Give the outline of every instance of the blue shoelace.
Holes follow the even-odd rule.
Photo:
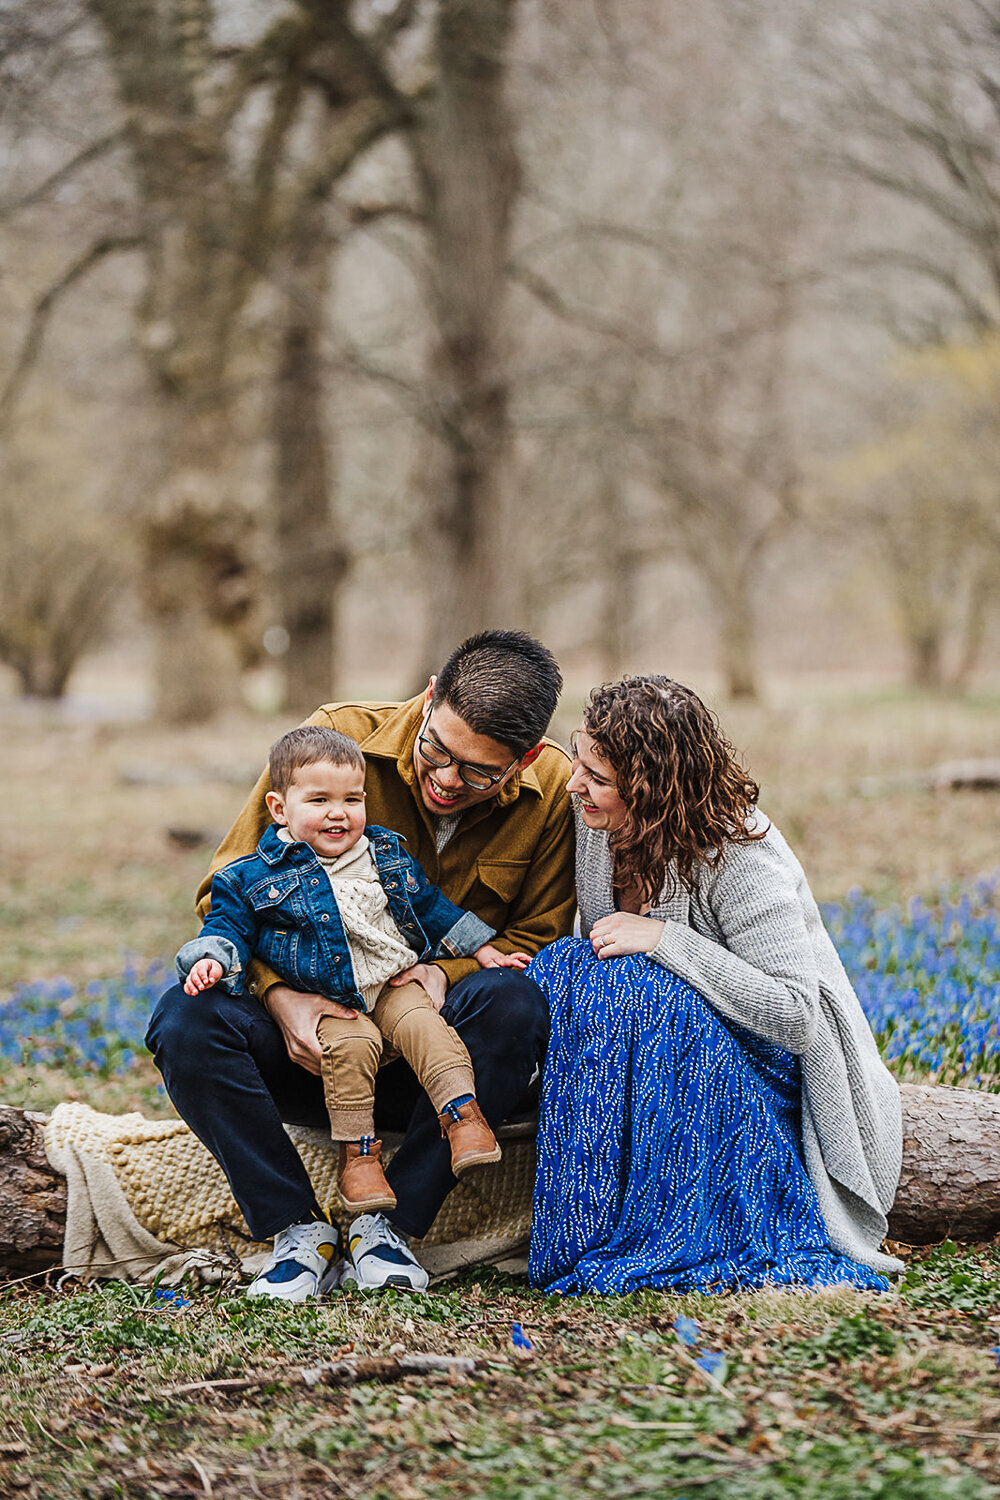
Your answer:
[[[466,1104],[472,1102],[474,1096],[470,1094],[460,1096],[446,1104],[442,1113],[447,1113],[456,1124],[460,1118],[459,1112],[461,1107]]]

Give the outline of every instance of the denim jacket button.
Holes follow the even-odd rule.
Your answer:
[[[315,886],[319,883],[317,878],[312,878],[311,881],[311,885]]]
[[[339,964],[341,961],[340,955],[335,955],[333,960],[335,964]]]
[[[329,914],[326,913],[322,913],[320,919],[324,923],[329,921]]]

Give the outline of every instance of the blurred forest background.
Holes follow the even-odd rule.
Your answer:
[[[712,674],[726,697],[753,699],[772,673],[872,672],[927,688],[959,689],[1000,662],[1000,15],[981,0],[702,0],[191,0],[4,0],[0,7],[0,656],[12,691],[58,699],[93,652],[112,648],[139,673],[145,703],[164,721],[193,722],[252,697],[293,716],[361,681],[389,695],[411,690],[463,634],[487,624],[517,624],[539,634],[582,681],[633,668]]]

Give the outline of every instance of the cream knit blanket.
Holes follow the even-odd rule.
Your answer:
[[[64,1267],[73,1275],[174,1284],[190,1271],[211,1282],[237,1270],[255,1275],[270,1252],[270,1246],[253,1242],[219,1165],[181,1120],[151,1121],[136,1113],[110,1117],[77,1102],[57,1105],[45,1128],[45,1148],[52,1166],[67,1177],[67,1218],[64,1239]],[[509,1127],[502,1132],[504,1161],[467,1172],[449,1197],[416,1253],[434,1276],[463,1265],[508,1256],[528,1238],[534,1172],[534,1142],[529,1128]],[[349,1218],[336,1191],[337,1150],[325,1131],[287,1127],[312,1181],[318,1201],[346,1228]],[[395,1147],[387,1142],[386,1158]]]

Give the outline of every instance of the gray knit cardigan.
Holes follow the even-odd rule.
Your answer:
[[[801,866],[778,830],[757,813],[750,826],[769,827],[764,839],[748,844],[728,844],[721,866],[699,865],[693,895],[681,887],[671,893],[670,875],[649,915],[665,922],[663,936],[649,956],[689,983],[721,1014],[801,1058],[803,1155],[834,1250],[885,1274],[903,1270],[902,1263],[880,1251],[900,1173],[902,1150],[901,1104],[897,1086],[881,1060],[869,1026],[820,915]],[[609,835],[588,829],[577,816],[577,887],[582,933],[614,909]]]

